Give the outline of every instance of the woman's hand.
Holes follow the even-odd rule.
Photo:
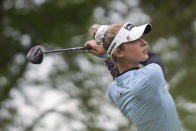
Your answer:
[[[104,49],[102,45],[98,45],[95,40],[90,40],[86,42],[85,45],[85,46],[89,46],[92,48],[90,50],[86,50],[87,53],[90,53],[98,56],[102,56],[106,54],[106,50]]]

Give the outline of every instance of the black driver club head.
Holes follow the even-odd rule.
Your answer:
[[[28,61],[34,64],[40,64],[42,62],[43,58],[43,52],[40,46],[34,46],[36,47],[32,47],[28,53],[26,57]]]

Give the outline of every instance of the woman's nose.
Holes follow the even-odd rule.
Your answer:
[[[146,46],[147,44],[147,43],[144,39],[140,38],[141,44],[141,46]]]

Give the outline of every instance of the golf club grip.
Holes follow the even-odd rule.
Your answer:
[[[92,48],[89,46],[85,46],[84,45],[83,50],[90,50]]]
[[[88,50],[92,48],[89,46],[85,46],[83,47],[78,47],[70,48],[60,49],[56,50],[44,51],[44,53],[49,53],[62,52],[69,51],[82,50]]]

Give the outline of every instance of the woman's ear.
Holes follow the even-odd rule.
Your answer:
[[[124,55],[123,51],[117,48],[115,50],[114,48],[113,55],[116,56],[117,58],[121,58],[125,56]]]

